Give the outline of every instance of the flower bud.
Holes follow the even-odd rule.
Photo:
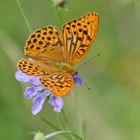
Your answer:
[[[33,138],[33,140],[45,140],[45,135],[41,132],[36,132]]]

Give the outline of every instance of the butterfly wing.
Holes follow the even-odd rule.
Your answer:
[[[74,82],[72,77],[69,73],[61,72],[58,71],[54,73],[55,72],[50,72],[49,74],[48,70],[46,73],[46,69],[45,69],[39,65],[35,62],[22,58],[17,64],[17,67],[25,73],[29,75],[36,76],[41,76],[40,80],[42,84],[50,90],[52,94],[56,95],[57,96],[65,96],[69,94],[73,88],[74,85],[73,84]]]
[[[56,27],[48,26],[44,28],[40,29],[36,31],[31,35],[27,41],[25,48],[25,54],[29,57],[33,58],[34,62],[26,59],[21,59],[18,63],[17,65],[19,69],[20,69],[24,72],[29,75],[38,76],[42,76],[40,79],[41,83],[49,89],[54,95],[59,96],[65,96],[69,94],[73,88],[74,84],[74,81],[72,75],[67,72],[57,69],[53,71],[47,71],[52,68],[53,63],[54,65],[58,62],[66,62],[72,65],[78,63],[81,59],[87,52],[92,44],[95,38],[96,33],[98,28],[98,16],[94,13],[89,13],[77,19],[70,22],[69,22],[63,26],[63,37],[60,33]]]
[[[34,59],[35,60],[44,62],[50,64],[55,64],[53,63],[58,62],[63,61],[64,57],[64,51],[63,53],[64,48],[63,47],[63,43],[62,36],[56,27],[48,26],[41,29],[36,30],[29,38],[26,43],[25,48],[25,55],[26,55]]]
[[[52,93],[57,96],[65,96],[69,94],[73,88],[74,85],[73,84],[74,82],[72,76],[68,73],[56,72],[58,73],[54,73],[48,74],[44,76],[40,79],[41,83],[48,88],[51,92]]]
[[[66,23],[63,27],[63,34],[64,46],[66,53],[69,59],[69,63],[73,65],[79,62],[86,54],[94,41],[96,34],[96,33],[98,29],[98,20],[99,22],[98,15],[95,13],[89,13],[85,15],[84,15],[77,19],[73,20],[70,22]]]
[[[25,73],[29,75],[36,76],[46,75],[45,74],[45,69],[44,69],[38,65],[34,62],[26,59],[25,58],[21,58],[23,59],[19,60],[18,64],[17,62],[17,67]]]

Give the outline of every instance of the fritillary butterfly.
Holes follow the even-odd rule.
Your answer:
[[[99,20],[98,15],[95,13],[89,13],[82,16],[67,23],[63,26],[63,28],[62,35],[57,28],[57,27],[48,26],[37,30],[31,35],[27,41],[24,49],[25,53],[25,55],[33,59],[34,60],[31,60],[23,58],[18,62],[17,67],[25,73],[29,75],[36,76],[41,76],[40,80],[42,84],[48,88],[54,95],[59,96],[65,96],[70,93],[73,88],[74,84],[74,79],[73,81],[72,75],[78,72],[75,66],[86,54],[94,41],[98,28],[98,24]]]

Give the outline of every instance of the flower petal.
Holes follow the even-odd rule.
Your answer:
[[[47,89],[44,85],[41,84],[41,85],[36,86],[37,90],[40,91],[44,89],[48,90]]]
[[[72,75],[74,80],[75,85],[82,85],[83,83],[83,81],[80,75],[81,74],[76,73],[78,74],[74,74]]]
[[[38,90],[33,84],[32,86],[26,87],[25,92],[24,90],[24,94],[25,98],[30,99],[38,94]]]
[[[32,114],[35,115],[39,112],[41,111],[43,104],[44,103],[47,96],[49,96],[50,93],[48,92],[43,92],[45,93],[41,93],[36,96],[33,100]]]
[[[19,81],[24,82],[28,82],[29,80],[28,79],[32,76],[30,76],[25,73],[24,73],[20,70],[18,70],[15,74],[16,79]]]
[[[49,104],[53,106],[54,106],[54,111],[57,112],[61,112],[61,108],[62,109],[64,104],[62,98],[60,97],[55,96],[51,95],[50,94]]]
[[[39,79],[40,79],[40,76],[31,76],[31,79],[30,77],[29,82],[35,85],[40,85],[41,83]]]
[[[21,82],[29,82],[35,85],[37,85],[41,84],[39,79],[41,78],[38,76],[32,76],[28,75],[20,70],[18,70],[15,74],[16,79]]]

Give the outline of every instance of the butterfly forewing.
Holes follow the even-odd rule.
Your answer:
[[[26,43],[25,50],[25,54],[30,57],[34,59],[35,60],[44,61],[48,63],[53,64],[53,63],[62,61],[64,58],[64,53],[63,42],[62,37],[60,33],[56,27],[48,26],[41,29],[39,29],[32,34],[29,38]]]
[[[57,96],[65,96],[69,94],[73,88],[74,81],[73,80],[72,76],[70,74],[66,73],[51,73],[53,74],[48,74],[44,76],[40,79],[41,83],[48,88],[51,92],[53,94]]]
[[[69,59],[69,63],[73,65],[79,62],[84,55],[85,57],[85,55],[88,51],[94,41],[96,34],[96,33],[98,29],[98,15],[95,13],[89,13],[85,15],[84,15],[81,17],[65,24],[63,27],[63,33],[64,47],[66,51],[66,53]]]

